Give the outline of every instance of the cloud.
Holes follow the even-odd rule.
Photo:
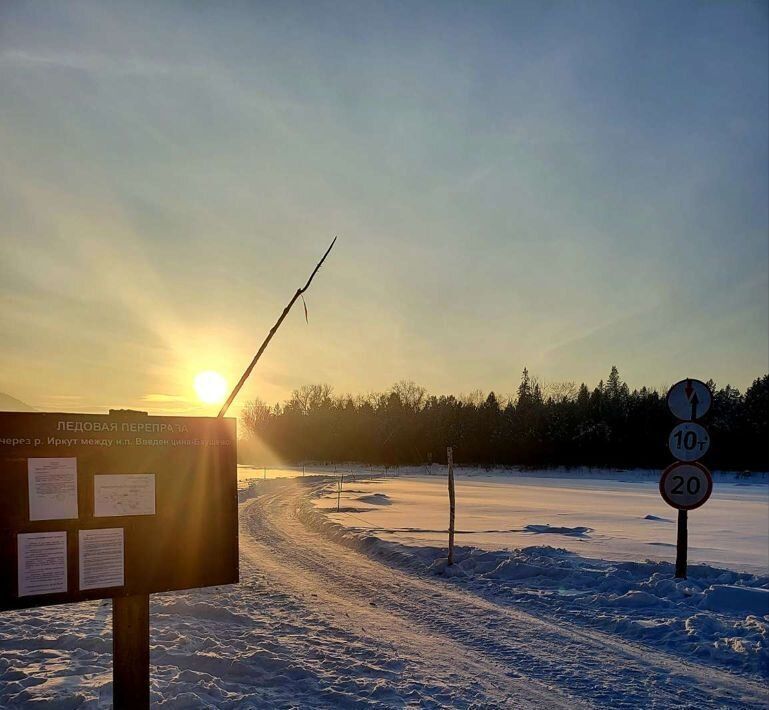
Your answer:
[[[178,395],[171,395],[159,393],[149,393],[142,396],[142,401],[157,403],[164,403],[179,402],[188,403],[189,399]]]
[[[140,57],[126,57],[68,52],[42,53],[13,49],[0,52],[0,64],[4,65],[30,69],[39,68],[65,69],[112,76],[142,76],[146,77],[163,76],[182,71],[192,71],[191,65],[176,65]]]

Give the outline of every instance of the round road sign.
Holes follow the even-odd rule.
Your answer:
[[[712,477],[708,469],[696,462],[688,463],[677,462],[665,469],[660,479],[659,488],[662,498],[671,506],[680,510],[691,510],[699,507],[705,503],[711,495],[713,484]]]
[[[668,443],[669,449],[673,456],[680,461],[687,462],[695,461],[703,457],[707,452],[710,446],[710,437],[705,428],[694,422],[682,422],[675,426],[669,437]]]
[[[678,382],[669,389],[667,396],[667,403],[670,410],[677,419],[684,421],[691,421],[703,417],[710,408],[712,401],[712,395],[707,385],[699,380],[693,379],[686,379]]]

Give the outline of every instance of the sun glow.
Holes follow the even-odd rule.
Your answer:
[[[201,401],[207,404],[221,404],[225,399],[227,392],[227,384],[224,378],[218,373],[214,371],[204,371],[197,374],[194,379],[194,387],[198,397]]]

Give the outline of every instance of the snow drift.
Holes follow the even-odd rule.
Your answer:
[[[334,522],[308,498],[298,513],[305,524],[337,542],[413,572],[440,576],[450,583],[462,585],[496,602],[522,605],[529,612],[550,618],[557,617],[610,631],[628,639],[686,657],[694,657],[747,675],[769,676],[769,577],[734,571],[703,564],[689,565],[687,580],[675,580],[673,563],[660,561],[617,561],[587,558],[567,549],[537,545],[514,550],[489,551],[465,545],[455,548],[455,565],[448,567],[445,547],[404,545]],[[556,529],[546,525],[529,525],[530,532],[580,537],[590,534],[590,527]],[[314,493],[315,498],[325,495],[322,488]]]

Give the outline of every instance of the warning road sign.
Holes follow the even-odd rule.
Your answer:
[[[686,379],[678,382],[671,387],[667,395],[667,403],[670,410],[677,419],[684,421],[693,421],[704,416],[710,408],[712,401],[712,395],[706,384],[699,380],[693,379]]]
[[[680,510],[686,511],[698,508],[706,502],[712,493],[713,483],[711,474],[707,468],[697,462],[685,463],[677,462],[668,467],[662,474],[659,484],[660,495],[671,506]]]

